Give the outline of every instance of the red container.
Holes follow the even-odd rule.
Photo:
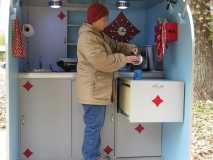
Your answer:
[[[166,41],[168,42],[172,42],[177,41],[178,37],[178,27],[177,23],[172,23],[168,22],[170,23],[166,23],[165,27],[166,29]]]

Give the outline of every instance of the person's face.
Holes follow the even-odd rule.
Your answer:
[[[94,21],[94,25],[98,31],[103,31],[106,27],[108,24],[108,16],[106,16],[101,18],[95,22]]]

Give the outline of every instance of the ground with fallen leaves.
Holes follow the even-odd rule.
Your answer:
[[[193,110],[193,121],[192,140],[192,151],[191,149],[192,156],[192,160],[213,160],[213,103],[212,101],[208,101],[206,102],[199,102],[194,105]]]
[[[0,65],[0,128],[5,128],[6,126],[5,122],[6,124],[6,86],[5,73],[5,69],[3,68],[1,68],[1,62]]]

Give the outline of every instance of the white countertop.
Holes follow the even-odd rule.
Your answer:
[[[75,79],[76,75],[76,72],[43,72],[41,73],[32,72],[28,73],[20,73],[18,74],[18,78],[42,78],[40,79],[44,78],[48,78],[61,79]]]
[[[75,72],[30,72],[28,73],[20,73],[18,74],[18,78],[40,78],[38,79],[46,78],[63,79],[75,79],[77,73]],[[164,73],[159,71],[154,71],[150,72],[143,72],[143,78],[159,78],[163,79],[164,77]],[[128,78],[132,78],[134,74],[133,72],[116,72],[115,74],[115,78],[124,77]]]

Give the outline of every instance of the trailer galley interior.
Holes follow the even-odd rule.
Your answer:
[[[117,35],[129,37],[128,27],[136,27],[139,32],[130,38],[129,43],[135,43],[139,48],[144,60],[140,66],[126,66],[114,74],[113,97],[113,104],[107,107],[104,127],[101,136],[101,153],[112,160],[188,160],[190,156],[191,103],[192,63],[192,56],[194,40],[192,16],[186,0],[169,1],[165,0],[128,0],[127,9],[119,10],[117,1],[111,0],[99,0],[110,10],[109,21],[112,22],[119,19],[118,15],[125,16],[127,21],[131,22],[130,26],[126,27],[118,25]],[[60,8],[51,8],[47,0],[13,0],[10,5],[8,57],[9,107],[10,153],[10,160],[78,160],[82,159],[81,149],[84,127],[82,106],[78,102],[76,92],[76,74],[77,52],[78,29],[84,21],[86,9],[95,0],[68,0],[58,4]],[[16,40],[17,45],[23,45],[26,52],[14,51],[14,37],[22,36],[22,41]],[[134,80],[134,70],[142,70],[142,80]],[[163,36],[159,40],[157,36]]]

